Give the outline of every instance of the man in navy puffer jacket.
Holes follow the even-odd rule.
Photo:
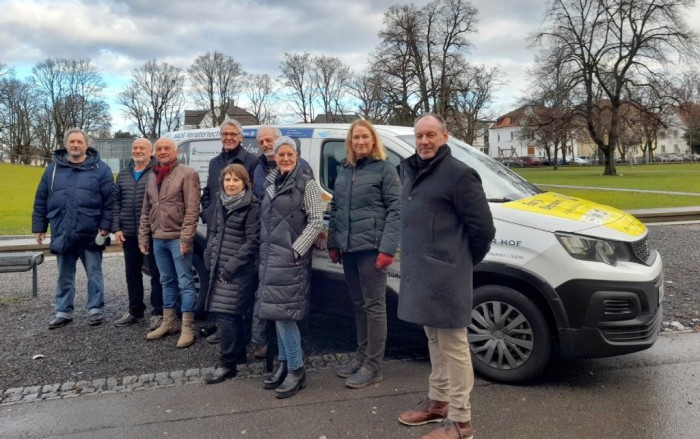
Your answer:
[[[32,218],[32,229],[37,243],[43,244],[49,224],[51,229],[50,251],[57,255],[58,278],[55,296],[55,318],[50,321],[48,329],[55,329],[66,325],[73,320],[76,263],[79,258],[85,269],[88,280],[88,325],[97,326],[103,322],[104,295],[104,283],[102,271],[102,251],[112,223],[113,181],[112,171],[107,164],[101,161],[98,151],[88,146],[88,135],[80,129],[72,128],[65,133],[65,147],[54,151],[54,162],[46,168],[36,192]]]

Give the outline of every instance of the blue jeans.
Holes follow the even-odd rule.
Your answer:
[[[287,360],[288,369],[295,370],[303,367],[304,363],[303,354],[301,346],[301,336],[296,321],[275,321],[278,345],[278,359],[281,361]]]
[[[90,250],[82,248],[71,248],[65,253],[57,254],[58,278],[55,296],[55,305],[56,317],[69,318],[73,317],[75,290],[76,263],[80,258],[88,278],[87,307],[89,315],[102,315],[104,304],[104,282],[102,270],[102,250]]]
[[[178,296],[181,296],[181,312],[193,312],[196,300],[196,294],[194,282],[192,260],[192,252],[185,255],[181,255],[180,250],[180,239],[153,239],[153,250],[158,269],[160,272],[160,279],[163,289],[163,308],[175,308]]]

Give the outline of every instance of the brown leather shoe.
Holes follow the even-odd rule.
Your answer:
[[[253,352],[253,354],[254,358],[258,359],[262,359],[266,358],[267,354],[267,345],[265,344]]]
[[[449,403],[445,401],[437,401],[426,398],[420,402],[416,408],[402,412],[399,416],[398,420],[405,425],[414,426],[423,425],[432,422],[440,422],[447,418]]]
[[[422,437],[422,439],[474,439],[474,431],[471,425],[471,421],[463,422],[455,422],[449,419],[445,419],[439,428]]]

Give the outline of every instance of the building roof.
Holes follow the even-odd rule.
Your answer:
[[[210,126],[202,126],[203,123],[208,125],[208,121],[214,119],[210,117],[205,122],[205,120],[211,113],[207,110],[185,110],[184,121],[184,126],[191,128],[205,128]],[[242,125],[254,125],[259,123],[256,117],[248,111],[235,105],[233,108],[226,112],[227,117],[235,119]]]

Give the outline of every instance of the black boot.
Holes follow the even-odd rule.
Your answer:
[[[263,381],[265,389],[276,389],[285,379],[287,375],[287,360],[282,360],[273,374],[268,377]]]
[[[236,365],[231,368],[223,367],[219,366],[212,372],[207,374],[204,378],[204,382],[207,384],[212,384],[219,383],[223,381],[228,378],[233,378],[236,374]]]
[[[289,370],[286,377],[280,386],[276,390],[276,397],[281,399],[284,398],[288,398],[294,396],[298,391],[300,389],[305,387],[305,382],[306,376],[304,367],[302,366],[301,368],[293,370]]]

